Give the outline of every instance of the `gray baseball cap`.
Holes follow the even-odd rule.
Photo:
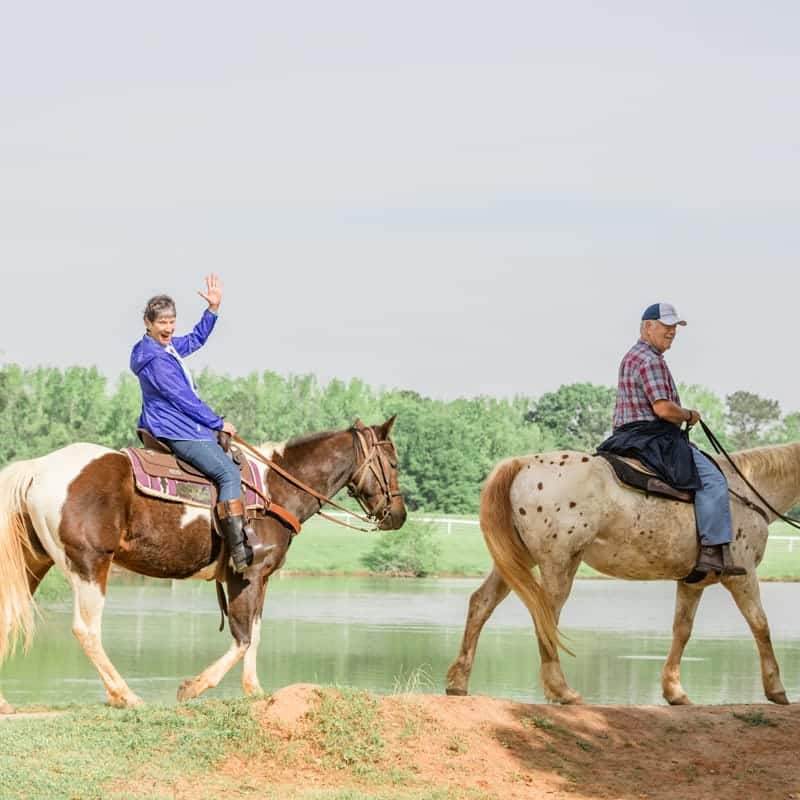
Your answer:
[[[659,321],[666,325],[687,325],[686,321],[680,318],[674,306],[668,303],[656,303],[647,307],[643,313],[641,319],[643,320],[654,320]]]

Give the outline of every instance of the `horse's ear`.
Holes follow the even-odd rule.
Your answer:
[[[382,427],[383,434],[383,438],[385,439],[389,438],[390,435],[396,420],[397,415],[395,413],[391,418],[384,423]]]

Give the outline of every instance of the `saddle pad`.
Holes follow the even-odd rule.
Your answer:
[[[659,478],[650,470],[637,460],[629,457],[622,457],[614,454],[598,451],[595,455],[606,459],[613,469],[618,479],[624,484],[649,495],[657,496],[688,503],[694,503],[694,492],[676,489]]]
[[[131,463],[136,487],[142,493],[159,499],[201,507],[210,508],[216,492],[212,492],[212,485],[210,479],[186,472],[179,467],[173,455],[140,448],[125,448],[121,451],[126,455]],[[258,463],[241,453],[242,463],[242,479],[250,483],[264,495],[264,487]],[[246,486],[243,499],[246,510],[263,509],[265,505],[263,500]]]

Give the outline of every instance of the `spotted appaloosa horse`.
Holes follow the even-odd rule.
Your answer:
[[[662,672],[662,694],[670,704],[686,704],[690,702],[680,680],[680,662],[704,588],[720,580],[714,575],[690,586],[680,581],[692,569],[699,551],[692,505],[643,495],[620,485],[606,460],[575,452],[559,451],[507,460],[498,464],[485,483],[480,502],[480,525],[495,565],[487,578],[471,597],[461,649],[447,676],[447,694],[465,695],[481,627],[512,588],[520,596],[534,619],[541,659],[541,678],[546,698],[561,703],[581,702],[580,695],[567,685],[559,660],[558,619],[581,561],[612,577],[636,580],[678,580],[672,644]],[[737,563],[747,567],[746,576],[721,578],[753,632],[760,656],[763,685],[768,700],[783,704],[788,702],[772,646],[768,624],[761,602],[756,570],[766,547],[769,523],[776,515],[765,516],[734,497],[731,501],[734,537],[731,549]],[[800,500],[800,443],[747,450],[731,455],[740,470],[781,514]],[[755,504],[759,501],[727,464],[724,470],[731,488]],[[538,564],[540,580],[531,570]]]
[[[0,472],[0,662],[21,636],[28,645],[33,634],[33,592],[54,563],[68,578],[74,597],[73,632],[103,681],[111,706],[128,707],[141,703],[105,654],[101,639],[101,621],[111,563],[141,575],[173,579],[214,577],[217,572],[221,542],[211,530],[209,510],[143,496],[135,490],[130,463],[125,455],[94,444],[74,444],[37,459],[13,463]],[[369,429],[370,453],[364,453],[353,429],[320,433],[272,446],[264,454],[311,488],[330,497],[348,483],[383,530],[398,529],[407,515],[398,487],[396,450],[390,438],[394,418]],[[194,698],[215,685],[244,656],[243,690],[250,695],[262,692],[255,667],[267,578],[282,565],[294,531],[278,518],[259,517],[251,523],[260,542],[274,547],[265,561],[241,575],[222,564],[228,592],[229,625],[234,640],[226,653],[193,679],[185,681],[178,690],[178,699]],[[296,488],[273,470],[265,469],[263,478],[272,499],[303,521],[317,512],[320,501]],[[14,712],[0,693],[0,713]]]

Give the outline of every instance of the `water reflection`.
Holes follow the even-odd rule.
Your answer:
[[[458,651],[469,595],[480,582],[473,580],[393,580],[358,578],[284,578],[270,583],[258,664],[261,681],[267,691],[299,681],[358,686],[385,694],[413,681],[418,691],[441,692],[446,670]],[[597,703],[660,703],[660,670],[669,647],[674,591],[673,584],[579,581],[564,611],[562,626],[577,657],[563,657],[567,679],[589,701]],[[179,682],[201,671],[228,647],[229,633],[217,633],[219,614],[210,583],[138,581],[110,586],[103,636],[109,655],[135,691],[150,702],[173,702]],[[758,657],[747,627],[724,589],[716,587],[706,591],[683,665],[683,683],[696,703],[763,702]],[[10,701],[18,704],[102,701],[105,696],[98,678],[70,633],[71,609],[65,602],[47,607],[33,648],[26,656],[19,653],[2,667],[2,689]],[[535,702],[544,700],[538,684],[538,656],[527,611],[512,596],[496,612],[481,636],[470,691]],[[789,697],[800,697],[800,623],[794,612],[800,590],[795,584],[762,584],[762,593]],[[240,666],[212,694],[227,696],[240,695]]]

